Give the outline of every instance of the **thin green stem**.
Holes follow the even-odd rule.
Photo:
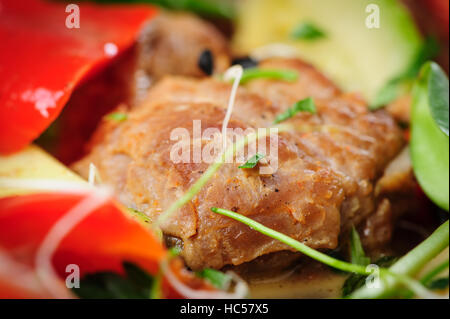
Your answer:
[[[261,233],[286,244],[304,254],[312,258],[329,266],[343,271],[356,273],[362,275],[371,275],[374,271],[363,266],[342,261],[329,256],[309,247],[302,243],[286,235],[265,226],[249,218],[242,215],[225,209],[213,207],[211,210],[216,213],[226,216],[243,223],[255,230]],[[429,291],[420,283],[402,274],[395,273],[387,269],[380,268],[380,280],[382,275],[384,278],[394,280],[403,284],[415,292],[419,297],[430,298],[436,298],[437,296]]]
[[[367,271],[365,266],[362,266],[345,262],[334,258],[309,247],[302,243],[288,236],[278,232],[242,215],[225,209],[213,207],[211,210],[216,213],[229,217],[245,224],[251,228],[261,233],[286,244],[306,255],[331,267],[347,272],[351,272],[363,275],[370,275],[372,271]]]
[[[429,284],[433,279],[443,271],[449,267],[449,260],[446,260],[431,270],[424,276],[422,278],[420,281],[425,285]]]

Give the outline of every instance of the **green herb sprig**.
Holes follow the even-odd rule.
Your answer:
[[[232,280],[232,277],[227,274],[217,270],[209,268],[206,268],[202,270],[197,272],[196,271],[196,275],[201,278],[203,278],[209,281],[212,285],[221,290],[227,290]]]
[[[265,155],[263,154],[258,153],[253,156],[244,164],[238,167],[238,168],[242,168],[249,169],[253,168],[257,165],[259,161],[265,157]]]
[[[274,120],[273,124],[277,124],[295,116],[297,113],[302,112],[308,112],[314,114],[318,113],[317,112],[317,111],[314,100],[310,97],[306,98],[297,102],[292,106],[284,112],[276,116],[275,120]]]
[[[371,263],[370,262],[370,258],[365,255],[359,235],[355,228],[353,227],[351,231],[350,242],[350,252],[351,260],[352,264],[356,264],[366,266]]]

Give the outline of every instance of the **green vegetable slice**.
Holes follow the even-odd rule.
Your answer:
[[[449,137],[449,82],[447,77],[443,70],[435,63],[430,63],[429,67],[431,68],[429,79],[428,88],[428,101],[431,111],[433,118],[441,130]]]
[[[448,134],[448,93],[448,80],[438,65],[432,62],[428,62],[423,66],[419,77],[414,86],[413,93],[413,100],[411,122],[411,140],[410,149],[414,172],[422,188],[429,198],[440,207],[448,211],[449,209],[449,137],[445,133],[445,127]],[[441,122],[441,126],[437,125]]]

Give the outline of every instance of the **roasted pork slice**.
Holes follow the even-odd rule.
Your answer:
[[[168,75],[178,75],[200,77],[222,72],[229,67],[231,58],[228,43],[222,34],[211,24],[193,15],[186,13],[174,13],[164,12],[148,24],[141,33],[137,47],[137,62],[135,75],[136,103],[144,99],[149,87],[158,80]]]
[[[266,137],[267,144],[276,143],[278,150],[278,168],[270,174],[260,174],[261,163],[252,169],[241,169],[237,163],[225,163],[192,200],[162,224],[162,231],[182,248],[182,255],[190,268],[197,269],[205,267],[221,268],[226,265],[238,265],[271,253],[289,250],[287,246],[260,234],[240,223],[210,212],[210,207],[222,207],[245,215],[317,249],[333,249],[337,247],[339,235],[377,211],[373,185],[381,174],[386,163],[398,153],[402,146],[401,134],[394,121],[383,112],[370,113],[363,102],[351,96],[344,95],[314,69],[300,61],[287,60],[283,67],[296,69],[300,72],[299,83],[290,84],[280,81],[262,81],[239,88],[229,127],[243,129],[269,127],[278,113],[290,107],[292,101],[309,96],[316,100],[317,114],[301,113],[286,121],[288,132],[279,132],[278,138]],[[87,178],[90,163],[95,164],[104,182],[113,186],[121,201],[127,206],[141,211],[154,220],[185,192],[207,169],[209,163],[174,163],[169,156],[176,141],[170,139],[174,129],[183,128],[190,132],[189,143],[194,144],[192,133],[194,120],[201,120],[202,132],[208,128],[220,129],[225,115],[231,85],[212,78],[200,79],[169,77],[155,85],[144,102],[130,112],[126,121],[118,123],[106,120],[99,128],[93,140],[93,149],[89,155],[74,165],[75,170]],[[213,142],[202,141],[204,147]],[[307,68],[308,72],[302,72],[302,68]],[[271,89],[274,84],[279,90]]]

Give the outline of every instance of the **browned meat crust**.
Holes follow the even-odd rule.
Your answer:
[[[299,60],[279,60],[264,62],[262,66],[294,68],[300,72],[299,83],[291,84],[280,81],[256,81],[239,90],[229,128],[269,127],[277,113],[288,108],[294,102],[306,96],[314,96],[319,114],[299,114],[285,123],[292,125],[292,131],[280,134],[278,145],[279,168],[273,175],[259,175],[256,169],[252,171],[239,169],[236,164],[225,164],[193,200],[162,226],[164,233],[182,239],[183,255],[188,265],[195,270],[204,267],[220,268],[227,264],[237,265],[273,252],[288,250],[287,246],[258,233],[239,223],[210,212],[210,208],[216,206],[234,210],[305,243],[313,248],[330,249],[336,248],[340,231],[358,223],[375,211],[374,184],[387,162],[397,154],[403,143],[400,132],[393,120],[383,112],[369,113],[364,103],[353,96],[344,95],[314,69]],[[91,154],[73,167],[86,177],[90,161],[96,165],[104,182],[114,186],[122,202],[155,218],[186,191],[208,167],[207,163],[175,164],[170,159],[170,149],[175,142],[170,140],[171,129],[182,127],[192,132],[193,120],[201,120],[202,128],[221,128],[231,85],[212,79],[199,80],[171,77],[159,82],[152,90],[144,103],[129,113],[128,121],[120,123],[107,123],[99,130],[95,139],[98,143]]]
[[[230,65],[230,53],[226,39],[213,25],[193,15],[186,13],[171,13],[165,12],[150,22],[142,33],[138,43],[136,82],[136,91],[137,103],[142,100],[151,84],[167,75],[178,75],[200,77],[207,75],[199,68],[198,61],[203,51],[210,50],[213,60],[213,73],[222,72]]]

